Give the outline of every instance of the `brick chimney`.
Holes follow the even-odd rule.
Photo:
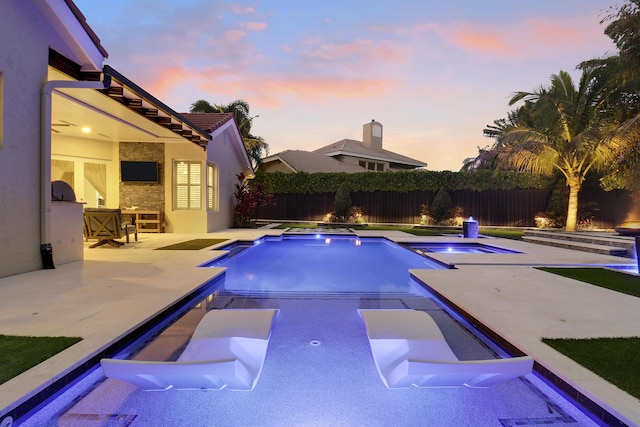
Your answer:
[[[380,151],[382,150],[382,138],[383,134],[382,129],[383,128],[382,124],[372,120],[371,122],[363,125],[363,145],[371,150]]]

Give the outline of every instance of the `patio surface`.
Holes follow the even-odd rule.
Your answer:
[[[11,410],[98,352],[183,296],[221,273],[223,269],[201,268],[196,266],[214,257],[211,250],[152,250],[159,247],[196,238],[225,238],[233,240],[252,240],[265,235],[279,235],[283,230],[268,229],[246,230],[233,229],[209,234],[141,234],[138,241],[119,248],[85,248],[85,260],[57,266],[55,270],[42,270],[0,279],[0,334],[82,336],[82,341],[17,377],[0,386],[0,420]],[[429,254],[443,262],[455,264],[456,270],[415,270],[413,274],[526,353],[533,356],[537,362],[579,389],[587,396],[629,425],[640,425],[640,401],[607,382],[541,342],[541,337],[560,338],[619,337],[640,336],[640,299],[533,269],[534,265],[605,264],[633,264],[632,260],[502,239],[483,242],[525,252],[520,254]],[[395,231],[356,230],[360,236],[385,236],[402,243],[425,241],[450,241],[456,237],[418,237]]]

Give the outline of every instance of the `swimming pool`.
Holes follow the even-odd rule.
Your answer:
[[[408,269],[442,269],[449,268],[434,260],[417,255],[388,240],[380,238],[364,238],[323,235],[310,237],[299,236],[269,237],[247,244],[234,244],[220,249],[229,251],[228,255],[205,265],[211,267],[227,267],[223,288],[227,291],[280,293],[284,292],[371,293],[395,293],[415,290],[409,279]]]
[[[477,243],[463,243],[457,242],[453,243],[445,242],[433,242],[429,243],[409,244],[409,247],[415,250],[423,252],[463,254],[519,254],[521,252],[492,245]]]
[[[118,357],[152,360],[176,360],[199,321],[209,310],[244,308],[276,308],[281,311],[275,320],[263,372],[253,392],[239,392],[230,390],[145,392],[119,380],[105,379],[99,369],[93,370],[81,383],[54,402],[52,406],[26,421],[24,425],[96,425],[283,426],[376,426],[453,425],[460,426],[571,425],[590,426],[598,425],[533,374],[503,383],[489,389],[387,389],[378,376],[358,309],[385,308],[407,308],[426,311],[433,317],[458,357],[466,360],[504,356],[504,351],[481,335],[410,279],[407,269],[415,262],[425,263],[425,259],[386,241],[360,240],[322,236],[312,239],[265,239],[209,264],[226,262],[228,270],[224,276],[210,285],[204,297],[162,331],[153,332],[122,352]],[[299,271],[303,262],[309,263],[315,274],[324,276],[322,287]],[[371,282],[371,288],[351,284],[361,276]],[[333,261],[351,273],[345,274],[334,266]],[[403,270],[388,276],[383,270]],[[309,289],[299,287],[299,281],[309,284]],[[269,270],[270,279],[258,278]],[[279,277],[287,278],[278,289]],[[385,253],[382,259],[371,252]],[[269,269],[270,263],[276,263],[277,268]]]

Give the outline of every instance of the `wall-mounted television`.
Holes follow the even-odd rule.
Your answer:
[[[159,177],[158,162],[142,161],[121,161],[121,178],[122,182],[138,182],[155,183],[159,182]]]

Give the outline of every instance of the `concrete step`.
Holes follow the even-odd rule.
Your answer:
[[[584,232],[568,232],[554,231],[532,230],[526,230],[524,234],[525,236],[565,240],[587,243],[598,244],[608,246],[623,247],[630,251],[634,251],[635,241],[633,237],[608,234],[605,236],[600,236]]]
[[[606,245],[575,241],[564,239],[559,239],[542,237],[530,236],[526,235],[521,239],[526,242],[540,244],[550,246],[601,254],[606,255],[626,257],[629,256],[627,248],[621,247],[617,247]]]

